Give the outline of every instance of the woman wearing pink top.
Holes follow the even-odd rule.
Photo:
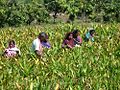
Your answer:
[[[74,41],[74,45],[76,46],[77,45],[81,45],[82,43],[82,37],[81,39],[79,30],[75,29],[77,30],[75,30],[72,32]]]
[[[15,42],[14,40],[10,40],[9,43],[8,48],[6,48],[4,52],[4,56],[9,57],[14,57],[18,55],[19,57],[20,53],[20,50],[16,47]]]
[[[74,46],[73,34],[70,32],[68,34],[67,32],[65,39],[63,40],[62,47],[65,48],[65,47],[68,48],[73,48]]]

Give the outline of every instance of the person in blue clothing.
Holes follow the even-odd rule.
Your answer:
[[[48,37],[46,33],[45,32],[41,32],[35,40],[33,41],[31,51],[35,53],[36,55],[41,56],[43,55],[43,48],[45,47],[46,48],[50,48],[51,46],[48,40]]]
[[[46,48],[50,48],[51,46],[48,40],[49,37],[48,36],[45,32],[41,32],[41,37],[42,35],[45,39],[41,41],[42,46]]]
[[[88,29],[90,30],[85,34],[85,41],[89,41],[94,42],[94,40],[95,30],[92,28]]]

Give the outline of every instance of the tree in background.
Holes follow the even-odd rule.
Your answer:
[[[69,15],[69,19],[68,22],[73,22],[76,16],[76,15],[78,12],[81,5],[81,1],[79,0],[58,0],[58,2],[63,9],[64,7],[64,11]]]
[[[57,17],[57,14],[63,11],[63,9],[60,5],[58,1],[59,0],[44,0],[44,4],[46,8],[50,13],[55,13],[53,15],[54,21],[54,23]]]
[[[35,21],[39,24],[39,23],[48,22],[49,15],[47,11],[42,3],[41,1],[40,3],[40,0],[39,1],[37,0],[35,1],[29,0],[26,2],[26,0],[24,0],[25,2],[21,1],[23,2],[15,0],[11,1],[13,0],[9,0],[9,1],[7,0],[5,1],[0,1],[0,6],[1,4],[0,9],[0,27],[9,26],[16,26],[30,24]],[[14,1],[16,2],[14,3],[13,1]]]
[[[53,13],[54,23],[56,20],[58,12],[59,13],[64,13],[68,15],[69,15],[69,22],[73,22],[77,16],[80,20],[85,21],[88,19],[91,21],[98,22],[120,22],[120,0],[0,0],[0,27],[9,26],[15,26],[27,24],[31,24],[32,22],[36,21],[37,24],[45,22],[48,22],[49,18],[49,14],[52,13]]]

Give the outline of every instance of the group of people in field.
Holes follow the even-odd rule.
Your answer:
[[[33,40],[32,47],[32,52],[38,56],[42,56],[43,52],[43,49],[46,48],[51,48],[51,47],[50,43],[48,39],[49,39],[48,35],[44,32],[41,32],[35,40]],[[75,29],[77,30],[71,31],[73,32],[68,32],[65,36],[65,37],[62,43],[62,48],[70,48],[70,49],[75,47],[77,46],[81,46],[82,42],[82,37],[81,39],[79,30]],[[14,40],[10,40],[8,44],[8,46],[5,50],[3,55],[6,57],[13,57],[20,56],[21,54],[19,49],[18,49]],[[88,30],[88,33],[87,31],[84,37],[85,42],[86,41],[90,41],[94,42],[94,38],[95,30],[92,28]]]

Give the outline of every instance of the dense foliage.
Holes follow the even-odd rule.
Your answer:
[[[16,2],[11,3],[5,2],[7,3],[0,3],[1,4],[0,8],[1,6],[0,11],[0,27],[6,26],[10,25],[8,26],[17,26],[23,24],[21,25],[25,24],[29,24],[28,25],[32,23],[36,23],[47,22],[49,17],[49,14],[46,10],[44,6],[40,4],[35,2],[31,2],[27,3],[28,2],[24,3],[14,3]]]
[[[64,24],[51,25],[47,24],[48,25],[34,26],[23,27],[13,28],[4,28],[0,30],[0,52],[1,54],[7,45],[9,39],[13,39],[15,40],[17,45],[20,49],[22,54],[21,57],[13,59],[7,59],[3,57],[0,56],[0,89],[3,90],[53,90],[56,86],[60,87],[60,90],[119,90],[120,88],[120,25],[110,24],[109,25],[105,24],[85,24],[81,25],[77,24],[76,25]],[[83,41],[83,43],[81,47],[77,47],[71,50],[65,50],[61,48],[61,44],[64,37],[65,33],[70,31],[74,28],[79,28],[81,37],[83,37],[88,27],[92,26],[91,25],[95,28],[96,32],[95,41],[96,42],[91,44]],[[41,59],[34,57],[30,54],[30,50],[32,42],[42,30],[48,33],[50,37],[49,37],[52,47],[52,48],[48,50],[46,49],[44,50],[45,54],[43,58]]]
[[[23,24],[30,24],[34,22],[35,23],[48,22],[49,20],[49,15],[50,13],[54,13],[53,15],[54,19],[56,19],[58,13],[64,13],[68,15],[69,15],[69,20],[74,21],[75,18],[78,17],[81,19],[85,21],[89,21],[102,22],[120,22],[120,0],[83,0],[0,0],[0,27],[7,26],[17,26]]]

